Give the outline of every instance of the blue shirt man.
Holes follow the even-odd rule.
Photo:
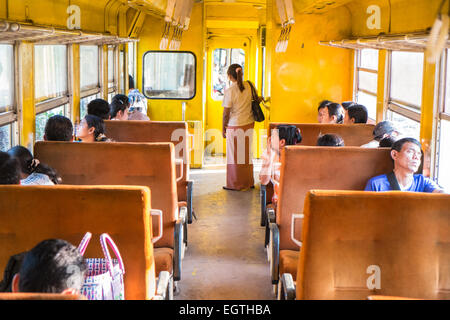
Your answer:
[[[420,174],[414,174],[418,169],[421,163],[421,145],[416,139],[410,138],[403,138],[394,143],[391,150],[391,156],[394,161],[394,170],[393,170],[395,178],[401,191],[423,192],[434,193],[444,193],[444,191],[432,180]],[[365,191],[385,191],[396,190],[394,186],[392,186],[386,174],[371,178],[366,184]]]

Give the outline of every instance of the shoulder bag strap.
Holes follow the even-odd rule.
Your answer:
[[[256,90],[253,85],[251,81],[247,80],[248,84],[249,83],[252,93],[252,99],[256,101],[257,101],[257,95]]]
[[[392,190],[397,190],[401,191],[401,189],[395,176],[394,172],[392,171],[386,175],[389,182]]]

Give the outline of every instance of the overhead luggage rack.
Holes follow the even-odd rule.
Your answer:
[[[383,35],[372,37],[367,37],[343,40],[321,41],[318,43],[321,45],[350,49],[376,49],[395,50],[418,51],[425,51],[427,44],[429,33],[412,33],[414,34],[391,35]],[[447,40],[446,47],[450,47],[450,40]]]
[[[36,43],[57,44],[69,44],[76,43],[104,45],[113,45],[139,41],[138,39],[130,38],[123,38],[113,35],[99,33],[87,32],[79,30],[69,30],[45,26],[39,26],[28,24],[24,24],[16,22],[11,22],[0,20],[0,41],[4,42],[27,41]]]

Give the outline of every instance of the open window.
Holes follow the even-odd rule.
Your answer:
[[[193,99],[196,93],[196,57],[192,52],[174,51],[148,51],[144,54],[143,87],[143,92],[146,97],[150,99],[163,99],[186,100]]]
[[[0,84],[1,82],[0,91],[0,151],[6,151],[10,148],[15,145],[16,132],[15,128],[17,124],[17,119],[15,98],[14,81],[14,46],[11,44],[0,44]]]
[[[354,101],[365,106],[368,111],[369,119],[376,120],[377,98],[378,65],[378,50],[372,49],[362,49],[356,51],[355,86],[355,99]]]

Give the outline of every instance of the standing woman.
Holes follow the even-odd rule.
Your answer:
[[[226,138],[227,175],[226,184],[223,188],[227,190],[246,190],[254,186],[253,168],[252,159],[252,144],[254,121],[251,105],[252,101],[252,91],[248,82],[243,82],[243,72],[242,67],[238,64],[232,64],[227,71],[228,77],[232,84],[229,88],[225,90],[222,106],[224,107],[223,116],[223,137]]]

